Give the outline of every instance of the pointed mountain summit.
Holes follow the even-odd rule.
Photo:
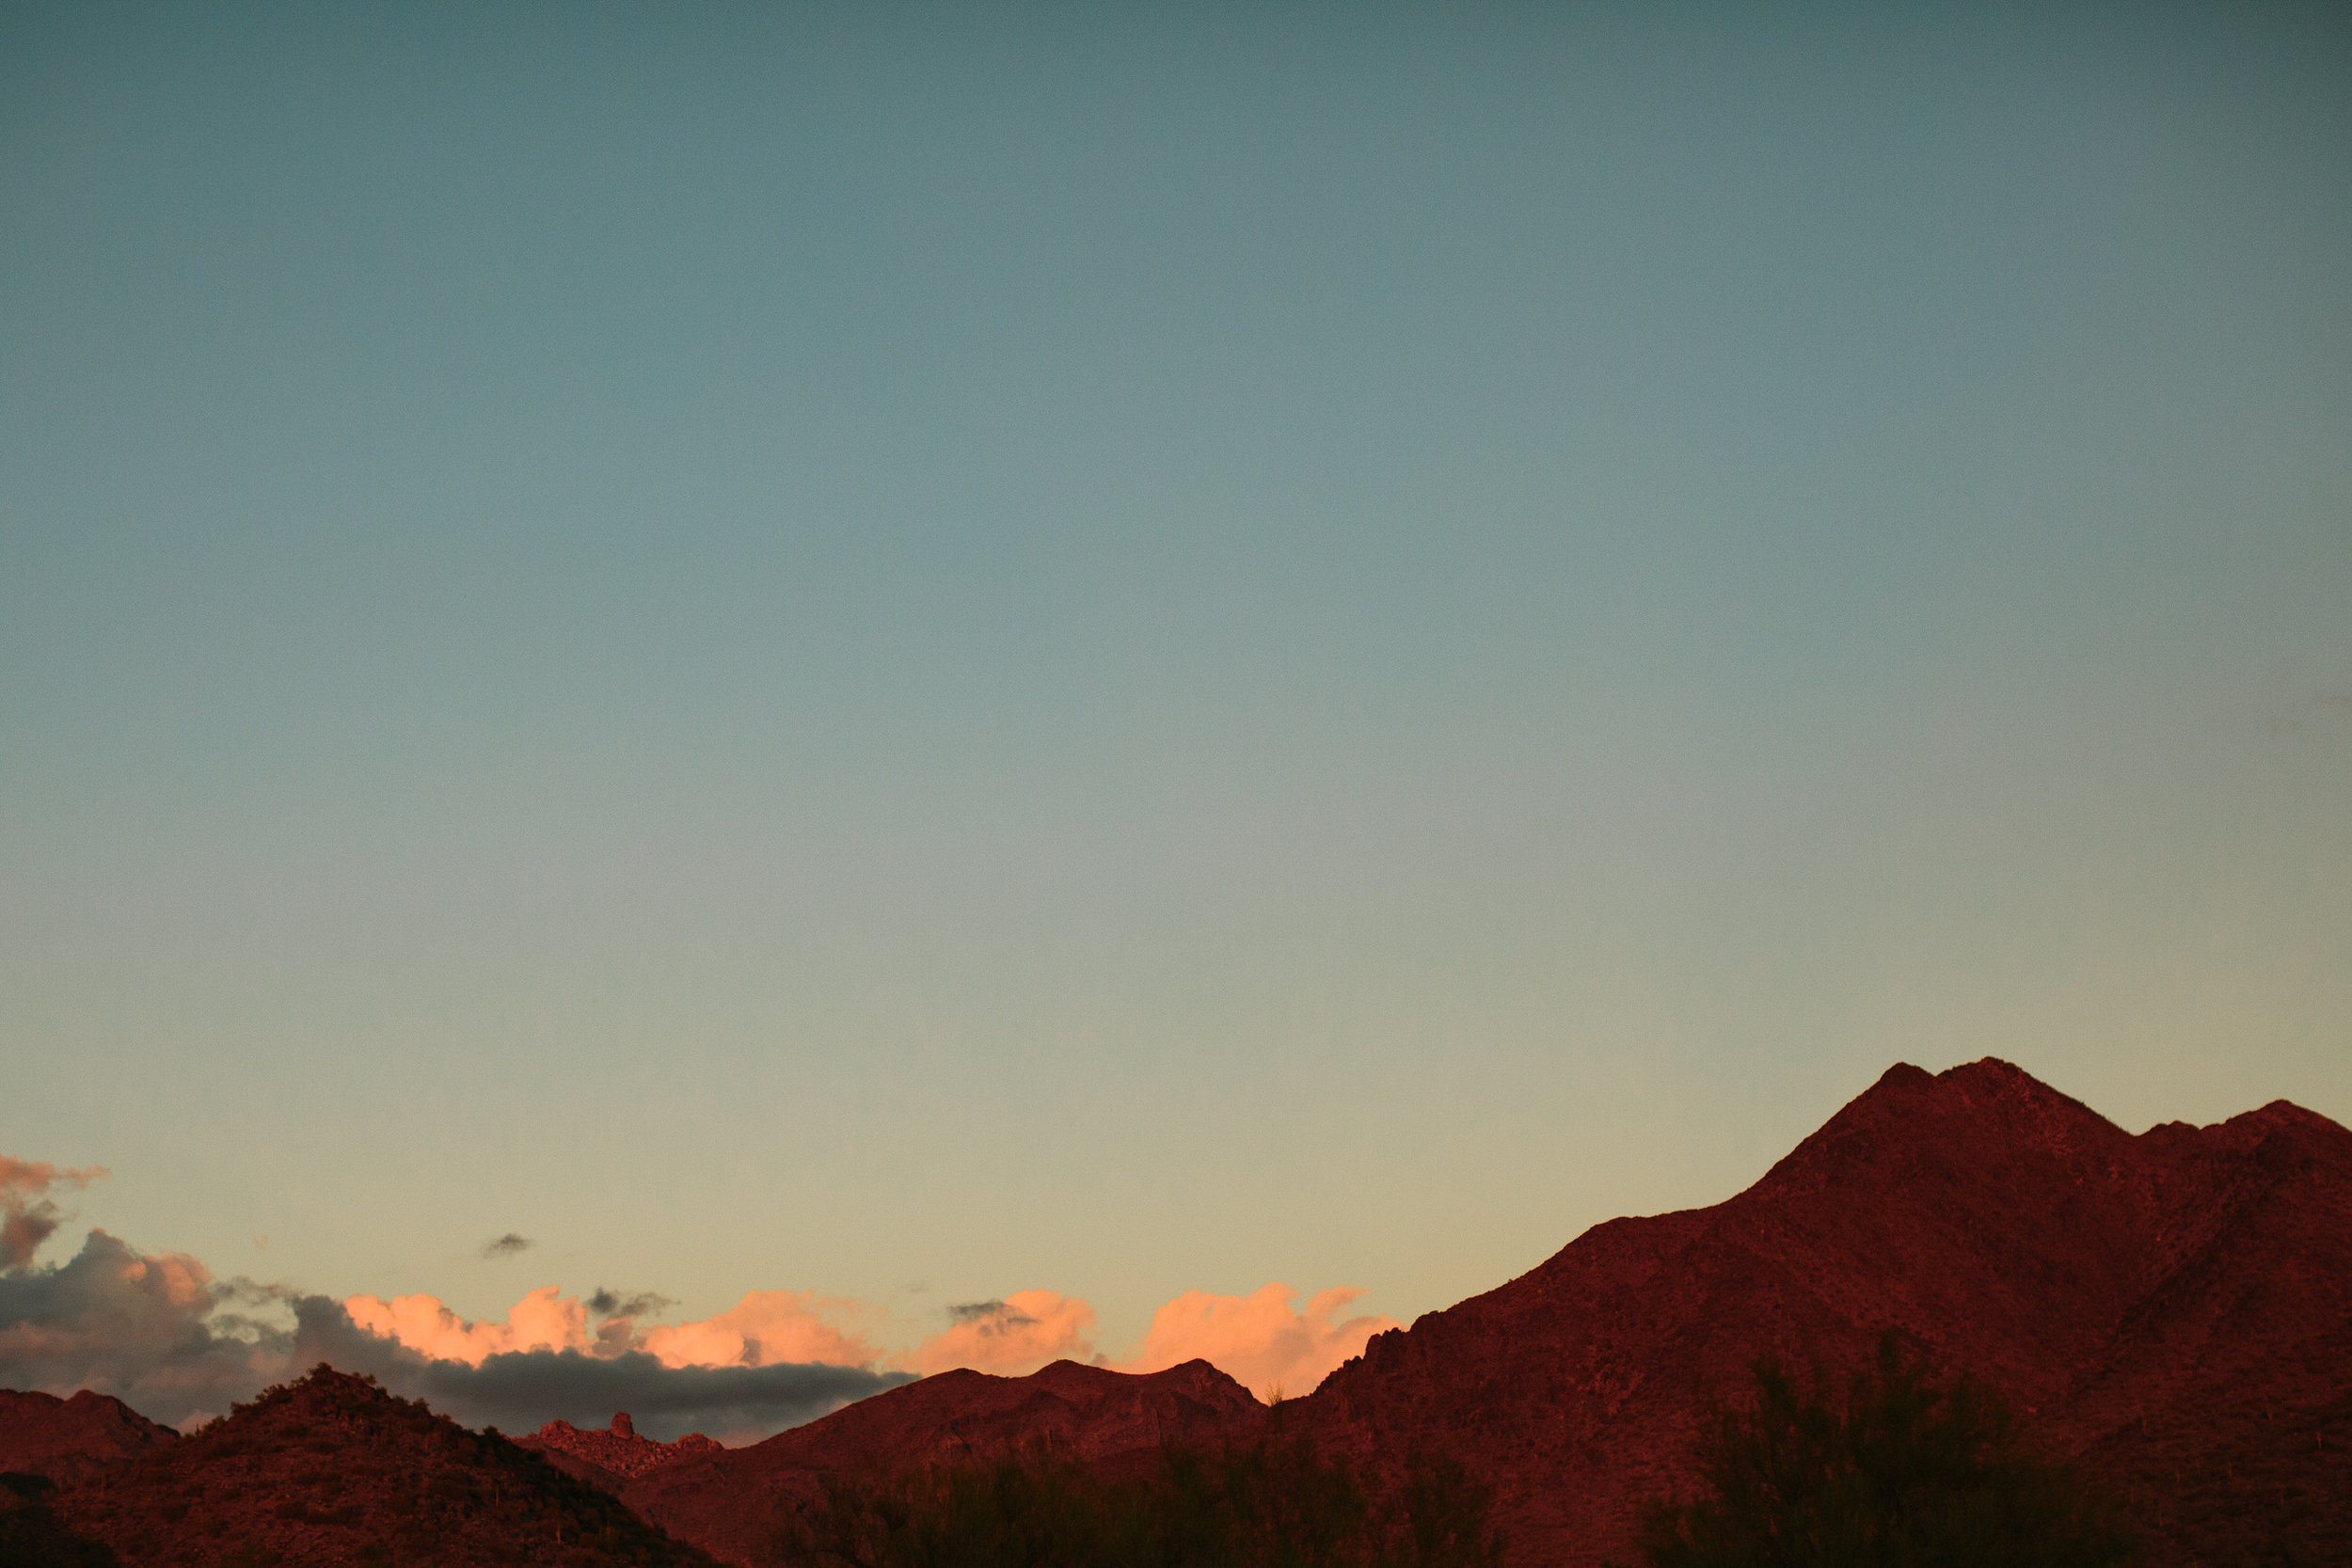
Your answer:
[[[2352,1419],[2352,1132],[2283,1101],[2208,1129],[2169,1124],[2135,1137],[2008,1063],[1986,1059],[1936,1075],[1897,1066],[1741,1194],[1713,1208],[1604,1223],[1521,1278],[1374,1340],[1304,1402],[1320,1440],[1375,1470],[1416,1449],[1450,1452],[1492,1484],[1516,1562],[1579,1564],[1629,1560],[1640,1501],[1692,1483],[1689,1446],[1708,1410],[1743,1396],[1754,1358],[1771,1354],[1794,1366],[1858,1367],[1887,1327],[1938,1363],[1988,1380],[2012,1402],[2031,1436],[2128,1497],[2152,1537],[2154,1563],[2251,1560],[2282,1549],[2300,1560],[2352,1560],[2352,1426],[2331,1451],[2323,1433]]]

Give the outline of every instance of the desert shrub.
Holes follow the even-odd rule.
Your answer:
[[[2111,1505],[2092,1495],[2073,1469],[2039,1456],[2022,1443],[1998,1395],[1966,1376],[1940,1382],[1903,1352],[1892,1331],[1882,1338],[1873,1363],[1851,1376],[1841,1409],[1833,1409],[1817,1374],[1813,1395],[1802,1398],[1787,1371],[1770,1358],[1756,1363],[1754,1404],[1722,1414],[1694,1448],[1707,1490],[1697,1500],[1654,1505],[1643,1520],[1642,1551],[1650,1568],[2108,1568],[2136,1559],[2137,1544]]]
[[[118,1560],[111,1549],[73,1534],[42,1500],[28,1500],[20,1504],[0,1503],[0,1568],[110,1568]]]
[[[1034,1449],[981,1464],[831,1482],[814,1505],[785,1508],[770,1543],[771,1561],[820,1568],[1487,1568],[1500,1559],[1499,1544],[1486,1524],[1487,1495],[1449,1460],[1413,1464],[1402,1482],[1375,1498],[1342,1462],[1324,1458],[1301,1438],[1217,1450],[1170,1448],[1148,1479],[1111,1479],[1080,1461]]]

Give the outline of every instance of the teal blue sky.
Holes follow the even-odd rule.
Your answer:
[[[2352,23],[2333,7],[110,7],[24,4],[0,32],[0,1153],[112,1169],[77,1209],[135,1243],[327,1292],[429,1291],[479,1314],[540,1283],[659,1289],[699,1315],[753,1288],[818,1289],[925,1315],[1030,1287],[1087,1297],[1115,1349],[1178,1291],[1354,1284],[1405,1320],[1524,1271],[1594,1221],[1725,1197],[1890,1065],[2005,1056],[2133,1129],[2286,1099],[2352,1119]],[[494,1264],[476,1249],[511,1229],[541,1246]]]

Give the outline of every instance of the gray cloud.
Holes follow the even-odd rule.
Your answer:
[[[618,1292],[600,1286],[585,1301],[591,1313],[600,1318],[631,1318],[657,1313],[677,1304],[675,1300],[652,1291]]]
[[[1034,1318],[1019,1313],[1002,1299],[981,1302],[955,1304],[948,1307],[947,1311],[952,1322],[961,1324],[985,1321],[999,1328],[1027,1325],[1037,1322]]]
[[[692,1430],[714,1433],[779,1431],[910,1379],[910,1374],[817,1365],[671,1369],[616,1338],[599,1344],[600,1354],[540,1351],[489,1356],[478,1367],[431,1358],[361,1330],[335,1299],[245,1280],[213,1282],[195,1259],[177,1255],[146,1256],[96,1229],[68,1262],[0,1273],[0,1386],[68,1392],[85,1387],[114,1396],[153,1419],[179,1426],[194,1416],[214,1415],[324,1360],[343,1370],[374,1374],[393,1392],[423,1402],[467,1425],[494,1424],[519,1434],[556,1418],[601,1427],[616,1410],[628,1410],[642,1431],[668,1439]]]
[[[152,1418],[176,1425],[193,1413],[224,1413],[232,1401],[251,1396],[281,1363],[285,1333],[227,1307],[270,1305],[276,1291],[246,1283],[215,1284],[193,1259],[172,1256],[147,1258],[103,1231],[92,1230],[76,1255],[65,1263],[0,1273],[0,1386],[69,1392],[85,1386],[120,1399]]]
[[[485,1259],[495,1259],[516,1255],[535,1245],[534,1241],[512,1231],[483,1244],[479,1255]]]

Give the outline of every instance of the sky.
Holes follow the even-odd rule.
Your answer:
[[[291,1312],[285,1333],[363,1333],[413,1297],[418,1354],[581,1351],[612,1320],[630,1356],[782,1323],[882,1375],[934,1369],[1006,1323],[1127,1366],[1253,1322],[1320,1356],[1524,1273],[1595,1222],[1726,1198],[1893,1064],[2007,1058],[2127,1127],[2217,1120],[2279,1098],[2352,1120],[2352,18],[2315,6],[97,6],[25,3],[0,11],[0,1141],[18,1286],[52,1292],[84,1256],[188,1310]]]

